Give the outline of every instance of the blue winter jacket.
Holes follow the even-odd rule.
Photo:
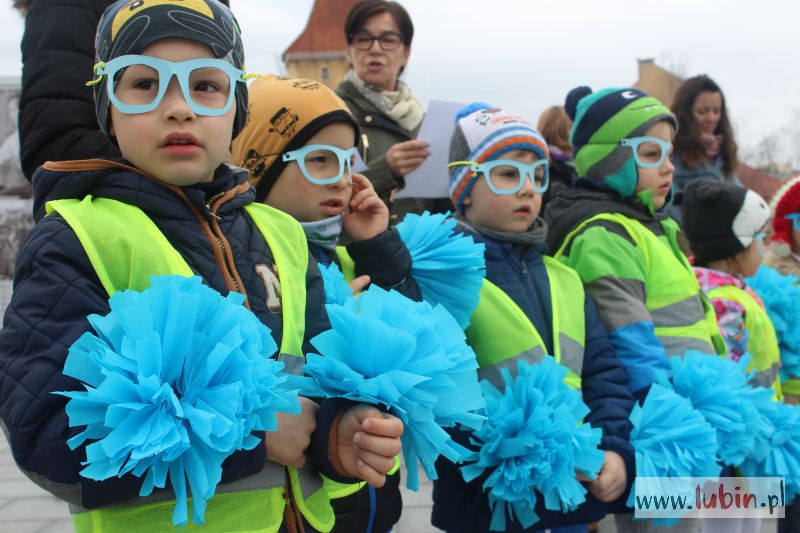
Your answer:
[[[82,428],[69,428],[65,407],[67,399],[52,392],[83,390],[78,381],[62,374],[68,347],[90,327],[86,317],[91,314],[105,315],[109,312],[108,297],[75,233],[57,213],[40,219],[26,240],[16,263],[13,295],[0,331],[0,421],[10,443],[16,463],[31,479],[60,498],[88,509],[105,506],[136,497],[143,480],[130,475],[99,482],[79,476],[85,454],[83,446],[72,452],[65,442]],[[90,195],[114,199],[140,207],[152,219],[197,275],[201,276],[206,284],[224,295],[229,292],[220,263],[215,256],[215,248],[200,228],[212,219],[207,204],[226,191],[236,190],[217,209],[217,222],[229,245],[228,251],[243,284],[252,310],[270,329],[279,346],[283,324],[279,308],[268,309],[266,283],[256,271],[256,265],[273,265],[272,255],[262,236],[242,207],[254,200],[254,190],[246,184],[247,173],[221,164],[211,182],[172,190],[133,171],[114,168],[88,171],[57,172],[40,169],[34,176],[38,212],[41,216],[46,200],[81,198]],[[317,264],[311,260],[306,276],[307,294],[304,351],[311,349],[307,340],[330,327],[324,308],[324,292]],[[266,453],[263,440],[254,450],[235,453],[223,463],[223,484],[258,472],[264,468]],[[318,450],[326,450],[327,445],[317,443]],[[318,429],[330,425],[318,422]],[[319,465],[328,473],[329,465]]]
[[[604,326],[598,317],[593,303],[587,294],[586,300],[579,304],[584,306],[586,329],[584,362],[581,374],[583,400],[591,410],[585,421],[603,430],[601,449],[616,452],[624,459],[629,487],[632,482],[635,470],[633,449],[629,441],[631,426],[628,419],[634,400],[626,386],[627,378],[625,371],[615,356]],[[512,298],[535,326],[547,348],[552,354],[552,310],[549,283],[542,257],[546,246],[522,247],[490,239],[479,233],[473,233],[475,240],[486,245],[485,255],[488,279]],[[471,533],[488,532],[491,514],[487,496],[481,487],[488,474],[466,484],[457,466],[446,460],[439,460],[436,465],[439,479],[434,482],[432,524],[448,532]],[[541,518],[534,526],[526,530],[518,522],[507,522],[507,532],[531,532],[564,525],[592,523],[606,515],[608,506],[587,493],[587,501],[572,513],[545,510],[542,497],[538,497],[535,513]],[[455,439],[469,447],[466,432],[454,432]]]

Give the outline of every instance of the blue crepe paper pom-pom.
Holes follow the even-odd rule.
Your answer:
[[[410,214],[396,227],[409,251],[412,259],[412,275],[420,289],[424,300],[434,305],[441,304],[454,316],[462,328],[466,330],[480,297],[480,291],[485,273],[484,244],[475,243],[472,237],[466,234],[455,232],[456,222],[449,214],[431,214],[426,212],[422,215]]]
[[[789,275],[784,276],[774,269],[762,264],[755,276],[746,279],[747,284],[757,293],[762,300],[778,337],[782,366],[781,373],[784,378],[791,377],[800,377],[800,277]]]
[[[759,403],[759,411],[764,428],[759,434],[754,454],[741,465],[741,471],[744,476],[760,477],[785,477],[786,502],[790,502],[800,494],[800,407],[771,401]]]
[[[717,463],[718,444],[716,431],[705,419],[701,412],[694,408],[690,401],[658,383],[653,383],[643,404],[636,404],[630,416],[633,427],[630,438],[635,450],[636,470],[636,477],[672,477],[677,478],[700,477],[717,478],[722,467]],[[666,525],[674,524],[677,519],[656,519],[653,523]],[[626,505],[633,507],[635,495],[632,489]]]
[[[326,303],[331,304],[344,305],[348,300],[353,299],[353,294],[351,289],[347,283],[339,267],[333,263],[328,266],[320,264],[319,268],[322,275],[324,286]]]
[[[538,497],[533,487],[542,495],[546,509],[572,511],[585,501],[586,490],[576,478],[576,471],[593,479],[604,463],[604,453],[598,449],[602,436],[602,430],[581,422],[590,411],[582,400],[580,392],[563,384],[569,370],[547,355],[540,364],[530,365],[523,361],[518,362],[518,376],[514,379],[507,367],[501,370],[505,385],[503,393],[487,380],[480,381],[486,399],[488,419],[482,428],[472,434],[471,442],[479,448],[475,463],[462,467],[462,474],[468,483],[488,470],[492,471],[482,486],[487,491],[492,512],[491,529],[497,531],[506,530],[506,512],[512,520],[517,519],[526,530],[539,520],[534,510]]]
[[[212,498],[222,475],[222,462],[235,451],[253,449],[261,442],[252,432],[276,430],[276,411],[299,413],[296,391],[287,390],[283,364],[269,358],[278,349],[267,327],[242,305],[245,296],[231,292],[226,298],[203,284],[199,277],[152,276],[151,287],[141,293],[130,290],[117,293],[110,298],[111,312],[105,316],[92,315],[87,318],[97,334],[85,333],[70,347],[63,373],[82,382],[87,391],[55,393],[70,397],[66,407],[70,426],[86,426],[85,430],[67,442],[73,450],[89,439],[94,441],[86,446],[86,467],[80,474],[95,481],[131,473],[144,479],[139,495],[148,496],[155,487],[164,488],[168,476],[176,496],[172,525],[185,525],[188,520],[187,483],[193,499],[193,522],[202,524],[207,501]]]
[[[661,384],[674,390],[681,396],[688,399],[694,407],[716,431],[719,448],[719,459],[726,465],[737,466],[753,452],[760,423],[756,404],[764,401],[769,402],[773,394],[770,389],[754,388],[748,385],[749,374],[745,371],[752,356],[745,354],[738,363],[726,358],[695,351],[689,351],[682,357],[673,357],[669,360],[672,372],[672,382],[662,375],[659,380]]]
[[[485,406],[477,378],[475,352],[466,344],[463,332],[450,314],[441,306],[431,307],[427,302],[415,302],[394,291],[388,292],[376,286],[372,286],[357,299],[351,299],[343,305],[326,305],[332,329],[318,335],[310,341],[321,355],[308,354],[305,372],[316,379],[322,396],[346,398],[375,405],[385,406],[405,424],[402,440],[403,452],[408,470],[407,486],[414,491],[418,489],[417,459],[430,479],[436,479],[434,463],[440,454],[454,462],[459,461],[470,452],[455,442],[442,428],[460,424],[473,429],[480,427],[485,417],[474,413]]]

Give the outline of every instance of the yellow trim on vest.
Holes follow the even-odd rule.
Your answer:
[[[322,533],[327,533],[331,531],[335,523],[335,516],[330,503],[330,494],[325,490],[324,480],[320,489],[316,491],[308,497],[303,496],[298,470],[292,467],[287,467],[289,478],[296,504],[302,515],[314,529]]]
[[[350,282],[356,278],[356,265],[354,260],[349,255],[345,246],[337,246],[335,250],[339,261],[339,267],[346,281]]]

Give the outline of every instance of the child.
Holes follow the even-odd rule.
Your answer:
[[[564,105],[573,122],[571,137],[579,178],[571,189],[554,198],[548,206],[547,219],[551,229],[547,243],[560,261],[578,272],[588,292],[593,296],[616,353],[627,372],[629,390],[642,400],[659,371],[668,372],[668,357],[681,355],[692,348],[709,354],[722,353],[725,344],[719,336],[713,309],[701,292],[693,271],[677,244],[678,225],[662,209],[670,203],[673,166],[668,158],[677,125],[674,116],[657,100],[636,89],[607,89],[594,94],[586,86],[571,90]],[[629,531],[636,527],[627,516],[617,515],[619,531]],[[677,527],[676,533],[686,527],[699,530],[699,524],[684,522]]]
[[[762,242],[766,235],[763,230],[770,220],[771,212],[765,201],[755,193],[737,186],[700,178],[688,184],[684,191],[682,206],[684,230],[694,254],[695,272],[702,289],[712,301],[721,333],[726,343],[728,357],[738,361],[745,352],[753,357],[747,371],[756,371],[752,384],[774,389],[778,399],[782,396],[779,376],[780,356],[775,330],[758,296],[742,280],[755,274],[762,260],[761,252]]]
[[[784,276],[800,276],[800,176],[795,176],[784,184],[773,196],[771,200],[771,205],[774,215],[772,222],[772,233],[764,261],[765,265],[775,269]],[[787,403],[800,404],[800,376],[786,375],[782,385],[782,389]]]
[[[351,173],[352,158],[359,135],[359,128],[347,107],[335,93],[319,82],[287,77],[273,77],[254,81],[249,87],[249,121],[232,145],[233,161],[248,169],[250,181],[255,187],[257,200],[291,215],[303,227],[312,256],[322,265],[344,264],[345,275],[350,278],[351,288],[358,291],[371,281],[385,289],[395,289],[413,299],[420,299],[419,291],[411,275],[411,257],[396,229],[388,229],[389,211],[365,176]],[[370,514],[374,516],[371,531],[386,532],[399,520],[402,504],[399,488],[399,473],[394,473],[383,488],[365,487],[356,493],[344,489],[345,497],[332,500],[336,516],[336,531],[348,532],[367,531]],[[281,129],[274,127],[275,117],[289,117],[292,126]],[[350,242],[346,248],[336,245],[342,238]]]
[[[726,343],[728,358],[738,361],[745,352],[753,356],[747,370],[756,372],[750,383],[754,385],[773,389],[777,400],[782,398],[779,374],[780,355],[776,333],[759,297],[744,283],[743,278],[754,276],[762,260],[762,242],[766,235],[763,230],[770,220],[771,212],[766,202],[754,192],[735,185],[707,179],[698,179],[689,183],[684,189],[682,205],[682,225],[694,255],[695,273],[702,289],[712,301],[721,333]],[[703,529],[705,533],[751,532],[756,533],[760,530],[761,519],[705,519]]]
[[[83,447],[71,452],[65,441],[77,432],[69,427],[64,398],[53,391],[80,390],[79,382],[62,375],[68,347],[90,327],[86,316],[109,313],[108,296],[119,290],[148,288],[150,274],[175,274],[178,267],[202,277],[206,284],[223,294],[234,291],[247,295],[246,306],[272,330],[288,371],[299,371],[310,338],[329,326],[323,305],[323,290],[317,266],[306,258],[305,239],[293,219],[255,203],[246,173],[224,164],[231,140],[245,125],[247,107],[243,51],[238,25],[228,9],[215,0],[136,2],[125,0],[109,6],[98,27],[95,99],[100,126],[119,147],[124,161],[93,160],[46,164],[34,177],[39,197],[48,199],[47,215],[32,231],[20,255],[15,272],[15,290],[0,333],[1,415],[18,466],[35,481],[70,504],[77,530],[172,530],[168,500],[175,497],[171,489],[156,492],[147,501],[137,497],[142,480],[129,474],[99,482],[80,476]],[[252,450],[237,452],[226,460],[215,499],[238,502],[235,513],[220,513],[212,499],[205,517],[208,531],[232,530],[275,531],[282,524],[288,530],[331,530],[334,518],[321,480],[305,456],[313,451],[314,466],[340,480],[364,479],[379,486],[399,450],[403,423],[370,407],[357,406],[341,412],[334,401],[319,406],[304,398],[302,415],[279,417],[278,429]],[[286,267],[274,276],[276,261]]]
[[[605,464],[597,479],[589,484],[588,501],[569,515],[545,510],[541,497],[535,511],[540,519],[528,532],[558,525],[585,524],[604,517],[606,504],[622,495],[633,474],[633,452],[628,439],[630,427],[627,417],[634,402],[625,386],[625,372],[617,360],[591,300],[585,295],[576,273],[543,255],[548,227],[539,216],[542,194],[547,187],[547,145],[541,135],[524,119],[508,112],[475,104],[460,111],[450,145],[450,193],[462,231],[471,233],[476,241],[485,243],[486,275],[481,300],[466,333],[481,366],[478,375],[500,386],[500,368],[516,369],[518,361],[539,362],[545,354],[552,354],[571,370],[575,382],[582,378],[583,399],[592,411],[585,421],[603,429],[601,448],[605,451]],[[434,503],[432,521],[435,526],[450,532],[488,532],[491,513],[487,497],[482,488],[483,477],[466,484],[457,466],[439,460],[437,467],[439,478],[434,484]],[[489,300],[503,301],[501,316]],[[510,531],[523,531],[521,524],[512,523]],[[468,438],[463,434],[456,436],[465,446]],[[480,339],[492,339],[490,349]],[[522,316],[525,324],[514,322]],[[534,328],[537,335],[525,333]]]

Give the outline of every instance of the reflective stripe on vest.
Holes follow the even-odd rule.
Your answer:
[[[677,245],[677,224],[671,219],[660,221],[665,233],[667,244],[638,221],[617,213],[603,213],[590,218],[582,223],[568,235],[555,257],[561,259],[569,243],[588,225],[599,220],[609,221],[623,227],[633,240],[643,256],[646,270],[645,277],[646,307],[652,318],[656,335],[669,356],[682,356],[687,350],[697,350],[705,353],[721,355],[726,353],[725,343],[719,332],[713,307],[701,290],[689,263]]]
[[[714,288],[708,291],[708,296],[713,299],[724,299],[739,303],[744,309],[744,326],[749,334],[747,352],[753,357],[746,370],[756,372],[755,376],[751,379],[751,383],[757,386],[774,389],[777,400],[782,398],[781,384],[779,379],[780,363],[780,354],[776,332],[767,313],[752,296],[740,288],[732,285],[727,285]]]
[[[89,196],[81,200],[62,200],[47,202],[47,213],[58,212],[75,232],[109,296],[120,290],[131,289],[142,291],[149,287],[151,275],[194,275],[190,267],[146,214],[137,207],[114,200]],[[282,316],[283,321],[280,359],[285,363],[287,372],[300,373],[304,362],[302,347],[306,296],[305,275],[308,265],[307,241],[301,227],[291,216],[262,204],[249,204],[245,209],[264,237],[273,255],[281,284]],[[264,468],[270,479],[262,479],[261,490],[239,490],[236,483],[217,487],[219,494],[208,503],[205,531],[214,531],[210,513],[218,506],[238,505],[237,515],[255,513],[266,520],[252,531],[276,531],[282,521],[283,505],[270,508],[267,516],[262,502],[284,502],[283,489],[286,479],[286,468]],[[320,531],[331,531],[334,521],[333,512],[321,478],[309,467],[300,472],[291,467],[287,467],[298,507],[307,521]],[[160,520],[160,510],[166,503],[159,502],[109,509],[102,509],[74,515],[76,528],[93,527],[79,531],[102,531],[94,528],[114,516],[118,523],[134,526],[130,521],[133,517],[152,516],[152,520]],[[216,531],[251,531],[246,526],[231,528],[229,516],[224,528]],[[242,506],[257,504],[259,509],[250,509]],[[150,523],[150,531],[159,526]],[[173,530],[169,516],[166,523]],[[226,497],[218,500],[218,496],[228,493]],[[301,271],[302,276],[291,275]]]
[[[507,367],[516,375],[517,360],[524,360],[531,363],[539,363],[546,354],[546,348],[539,333],[525,314],[509,295],[488,280],[484,279],[479,302],[466,331],[468,342],[475,352],[479,366],[479,378],[488,380],[497,387],[505,387],[500,370]],[[549,281],[552,310],[553,340],[554,359],[571,370],[565,378],[565,383],[579,390],[585,343],[584,288],[577,273],[549,257],[543,257]]]

